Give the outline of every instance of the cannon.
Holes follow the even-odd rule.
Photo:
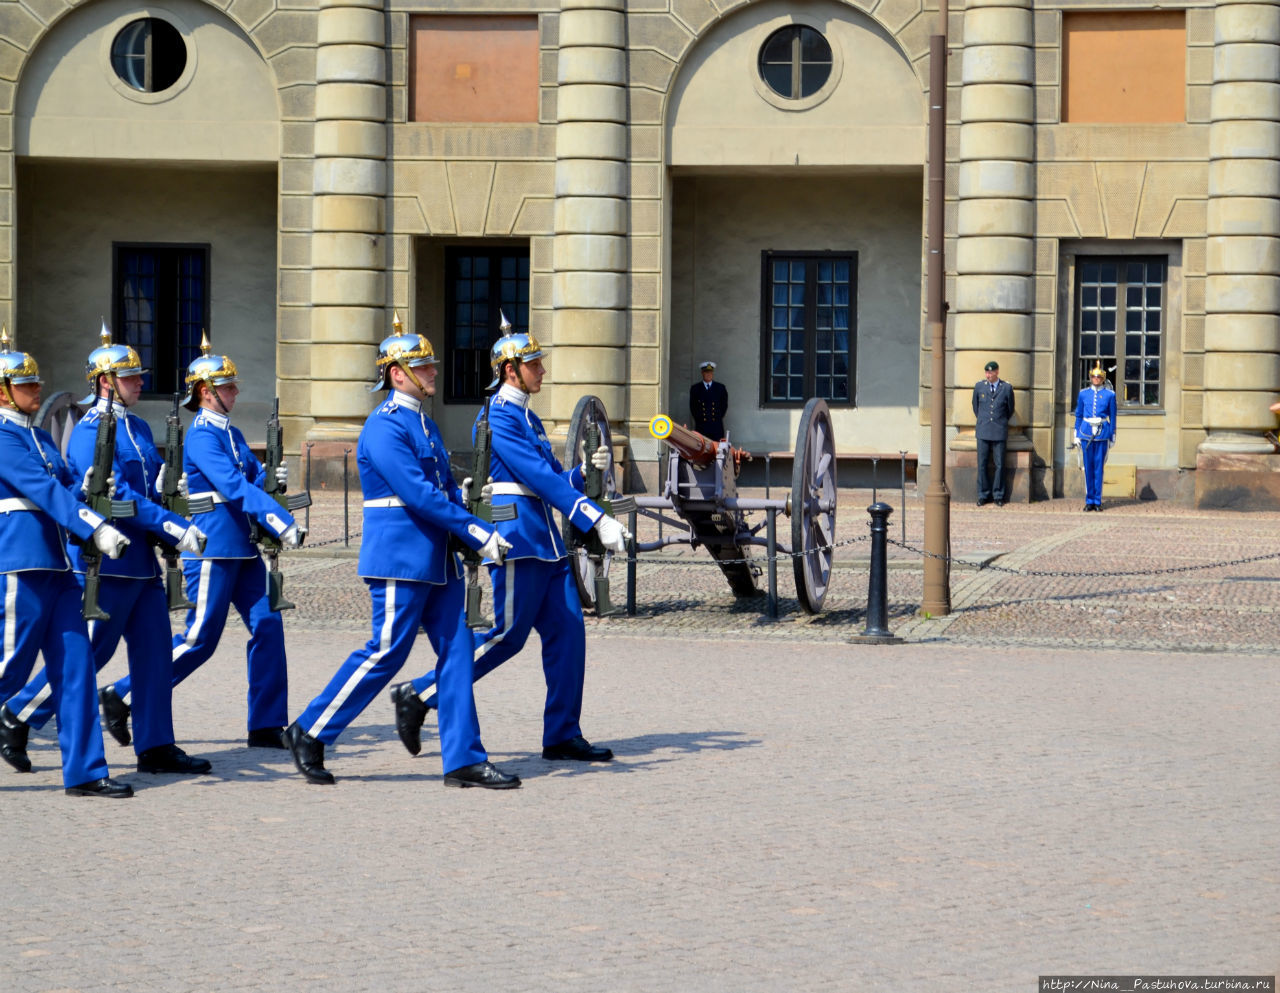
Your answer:
[[[777,616],[777,561],[780,554],[792,556],[798,603],[807,614],[820,613],[831,577],[837,506],[837,464],[830,412],[824,400],[809,399],[800,418],[794,452],[791,492],[784,500],[739,497],[737,479],[742,461],[751,457],[725,440],[715,441],[673,423],[669,417],[660,414],[650,421],[650,432],[667,446],[665,482],[660,496],[635,495],[633,508],[614,499],[615,514],[627,507],[633,534],[638,514],[660,522],[659,538],[633,544],[639,554],[675,544],[705,547],[725,576],[733,593],[738,597],[759,596],[758,578],[767,571],[768,616]],[[610,444],[608,419],[602,401],[590,395],[580,401],[571,420],[566,449],[566,465],[576,461],[589,423]],[[595,608],[594,583],[601,573],[608,574],[608,555],[593,559],[579,549],[575,565],[580,596],[585,608]],[[777,514],[791,518],[790,546],[777,539]],[[634,611],[635,564],[628,562],[628,609]],[[612,498],[617,491],[612,471],[605,477],[605,497]],[[766,559],[753,562],[752,545],[766,548]],[[747,515],[763,511],[765,520],[752,522]]]

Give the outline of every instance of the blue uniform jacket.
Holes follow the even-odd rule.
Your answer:
[[[175,544],[187,527],[187,521],[163,508],[157,501],[160,495],[154,485],[163,462],[154,444],[150,428],[143,419],[129,412],[118,402],[114,406],[117,415],[113,472],[116,478],[116,500],[135,500],[136,512],[134,517],[115,520],[111,523],[130,539],[130,545],[118,560],[102,559],[100,575],[145,579],[159,575],[157,559],[147,540],[148,533],[156,535],[170,545]],[[98,426],[107,401],[101,399],[73,429],[68,448],[68,464],[74,478],[80,479],[93,462]],[[75,571],[84,573],[85,565],[80,547],[73,544],[68,548]]]
[[[257,546],[250,540],[250,519],[254,520],[275,537],[280,537],[294,522],[294,518],[264,491],[265,469],[251,451],[243,435],[224,415],[203,408],[195,418],[185,438],[183,459],[191,497],[214,494],[215,505],[212,511],[197,515],[192,519],[208,538],[204,556],[183,553],[183,559],[210,558],[249,558],[258,556]]]
[[[73,496],[73,490],[78,491],[80,479],[72,477],[49,433],[31,426],[26,416],[6,410],[0,412],[0,509],[0,520],[0,573],[34,570],[65,571],[71,567],[65,552],[66,531],[86,541],[104,519]],[[20,509],[17,501],[24,501],[37,509]]]
[[[1075,412],[1075,434],[1085,440],[1095,440],[1114,441],[1116,433],[1117,402],[1115,392],[1104,387],[1096,390],[1091,385],[1080,391]],[[1106,420],[1099,426],[1098,433],[1094,435],[1090,426],[1084,423],[1085,417],[1101,417]]]
[[[553,519],[552,508],[560,511],[581,531],[589,531],[603,515],[603,509],[582,495],[583,475],[581,465],[566,471],[555,457],[541,421],[528,407],[529,395],[505,383],[490,402],[489,421],[492,432],[491,477],[495,484],[519,484],[535,495],[497,492],[493,496],[494,506],[514,503],[517,507],[517,519],[495,524],[502,537],[513,545],[507,559],[530,558],[552,561],[565,557],[566,551],[560,532]]]
[[[422,412],[420,401],[396,390],[369,416],[361,432],[357,448],[360,479],[365,504],[363,514],[364,525],[358,572],[364,578],[407,580],[435,584],[446,583],[450,568],[454,576],[459,575],[457,556],[450,551],[450,533],[477,551],[490,537],[492,528],[466,511],[451,472],[446,446],[435,423]]]

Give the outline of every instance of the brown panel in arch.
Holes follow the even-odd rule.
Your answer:
[[[1062,121],[1066,123],[1116,123],[1181,122],[1186,120],[1186,31],[1184,11],[1164,11],[1068,12],[1063,14],[1063,66]]]
[[[411,99],[410,120],[423,122],[536,122],[539,118],[539,37],[537,16],[473,15],[421,15],[410,18],[411,58],[409,85]]]

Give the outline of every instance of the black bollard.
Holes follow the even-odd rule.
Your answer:
[[[343,476],[343,533],[344,547],[349,547],[349,491],[350,487],[349,464],[349,456],[352,449],[344,449]]]
[[[871,518],[870,529],[872,542],[868,583],[868,593],[866,615],[866,627],[863,633],[854,636],[852,640],[861,643],[884,644],[897,644],[902,642],[887,628],[887,521],[892,512],[892,507],[882,502],[876,502],[867,508]]]

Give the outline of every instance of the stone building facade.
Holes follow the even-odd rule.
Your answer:
[[[51,391],[76,390],[101,315],[156,369],[144,410],[158,421],[203,328],[243,371],[242,423],[252,436],[272,394],[279,395],[289,450],[340,460],[370,408],[373,356],[395,310],[433,341],[443,367],[434,412],[452,446],[463,449],[488,376],[484,358],[501,309],[554,348],[538,410],[555,431],[584,392],[601,396],[632,459],[655,458],[645,424],[658,411],[683,419],[699,363],[711,358],[730,392],[730,440],[755,451],[790,450],[805,397],[828,396],[841,452],[917,453],[923,479],[941,454],[929,452],[930,361],[922,292],[929,37],[940,29],[938,6],[918,0],[155,0],[0,0],[0,316],[40,359]],[[1109,484],[1114,493],[1229,505],[1280,506],[1271,404],[1280,398],[1280,4],[1255,0],[1141,5],[1106,1],[975,0],[950,6],[947,112],[948,465],[957,498],[973,491],[972,386],[991,357],[1015,388],[1016,494],[1023,499],[1081,491],[1069,443],[1072,405],[1087,364],[1106,365],[1122,404]]]

